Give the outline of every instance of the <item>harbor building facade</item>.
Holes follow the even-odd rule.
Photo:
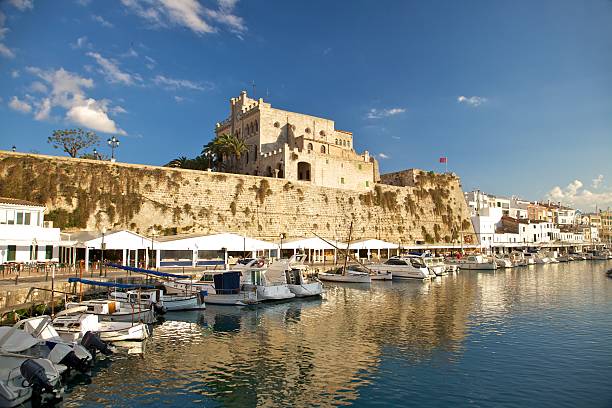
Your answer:
[[[59,260],[60,228],[53,228],[52,223],[44,220],[45,206],[25,200],[0,197],[0,264],[15,263],[55,262]]]
[[[352,132],[336,129],[333,120],[297,113],[275,108],[261,98],[256,100],[248,97],[246,91],[242,91],[239,97],[230,98],[230,110],[228,118],[216,124],[215,132],[218,137],[225,134],[233,135],[243,140],[248,149],[239,158],[227,157],[224,161],[227,165],[226,171],[242,174],[280,178],[295,181],[307,182],[319,186],[355,190],[371,190],[380,178],[377,160],[366,151],[358,154],[354,149],[354,141]]]

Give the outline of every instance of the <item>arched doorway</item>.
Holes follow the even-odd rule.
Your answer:
[[[298,162],[298,180],[307,181],[311,181],[311,164],[307,162]]]

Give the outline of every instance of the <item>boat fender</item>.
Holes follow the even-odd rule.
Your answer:
[[[91,352],[95,353],[96,350],[107,356],[113,354],[113,351],[109,348],[108,344],[100,339],[98,335],[88,330],[83,337],[81,344],[83,346]]]
[[[24,379],[23,387],[30,386],[36,394],[41,394],[43,391],[47,393],[53,393],[54,389],[46,375],[45,369],[35,361],[31,359],[27,359],[20,365],[20,372]]]
[[[258,260],[256,265],[259,269],[260,268],[264,266],[264,262],[261,258],[260,260]]]

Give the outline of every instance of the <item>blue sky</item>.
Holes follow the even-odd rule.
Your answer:
[[[95,129],[104,140],[114,133],[121,139],[118,160],[140,163],[163,164],[180,155],[195,156],[212,136],[215,123],[228,115],[228,99],[256,82],[256,97],[262,96],[277,107],[334,119],[337,128],[354,132],[355,148],[377,154],[383,173],[413,167],[442,170],[437,158],[447,155],[450,169],[461,175],[465,190],[478,187],[487,192],[536,199],[548,197],[584,208],[612,206],[612,160],[612,0],[353,1],[121,0],[0,0],[0,148],[61,154],[45,142],[53,129],[80,127]]]

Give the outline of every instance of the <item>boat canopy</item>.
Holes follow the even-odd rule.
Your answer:
[[[133,267],[120,265],[121,264],[108,263],[107,265],[114,268],[120,269],[137,273],[140,273],[152,275],[160,277],[177,278],[181,279],[186,277],[185,275],[181,275],[162,272],[140,268]]]
[[[88,285],[97,286],[117,288],[126,289],[136,289],[140,288],[145,289],[153,289],[156,287],[151,285],[129,284],[125,284],[113,282],[108,282],[91,280],[73,277],[70,277],[68,280],[69,283],[80,283]]]

